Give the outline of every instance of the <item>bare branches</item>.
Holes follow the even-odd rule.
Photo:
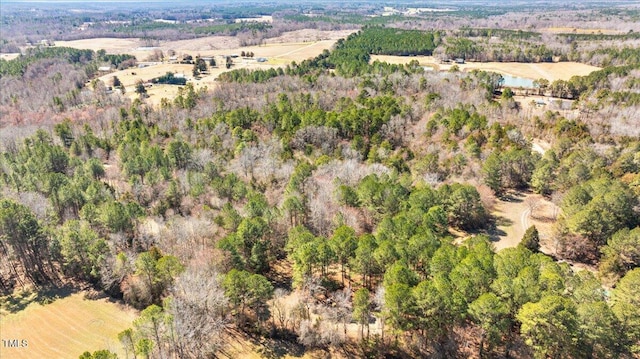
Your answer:
[[[224,342],[225,329],[229,323],[226,310],[228,303],[218,279],[220,275],[212,269],[199,267],[191,267],[176,279],[176,283],[171,291],[173,299],[168,310],[173,317],[173,328],[175,332],[176,350],[180,357],[193,358],[202,358],[211,356],[219,350]]]

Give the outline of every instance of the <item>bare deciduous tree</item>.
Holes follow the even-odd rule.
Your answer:
[[[336,324],[342,324],[343,328],[344,336],[347,337],[347,324],[351,322],[352,316],[352,304],[351,299],[352,295],[352,291],[350,287],[346,287],[344,290],[333,293],[332,297],[333,305],[332,310],[333,314],[332,316]]]
[[[287,297],[289,296],[290,292],[286,290],[281,288],[277,288],[274,292],[274,297],[271,303],[271,309],[272,317],[275,326],[276,320],[280,328],[285,329],[289,329],[289,324],[291,320],[291,314],[286,302]]]
[[[179,277],[171,291],[173,299],[168,310],[173,317],[173,329],[175,333],[175,347],[179,358],[199,358],[210,357],[216,353],[224,343],[224,332],[228,323],[226,309],[229,305],[218,280],[219,275],[215,270],[208,268],[203,268],[204,264],[200,266],[193,265]]]
[[[530,217],[532,218],[536,218],[537,214],[535,211],[541,207],[542,205],[541,199],[537,196],[529,196],[524,201],[528,208]]]

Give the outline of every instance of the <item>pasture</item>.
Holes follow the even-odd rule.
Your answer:
[[[575,62],[539,63],[490,62],[468,62],[466,63],[457,65],[461,71],[468,71],[476,69],[481,70],[491,71],[523,78],[536,79],[544,78],[550,81],[561,80],[568,80],[573,76],[584,76],[601,68]],[[398,64],[406,64],[413,60],[417,60],[422,66],[430,66],[438,70],[448,71],[453,65],[451,64],[441,64],[438,60],[431,56],[415,56],[411,57],[380,55],[372,55],[371,62],[375,60]]]
[[[238,54],[242,51],[254,52],[255,57],[274,57],[297,62],[318,55],[325,49],[329,49],[338,39],[347,37],[352,31],[319,31],[309,29],[287,32],[278,37],[263,40],[260,45],[242,46],[238,37],[220,36],[211,36],[185,40],[167,41],[159,41],[151,46],[138,38],[99,38],[69,41],[58,41],[54,45],[83,49],[88,49],[96,51],[103,49],[110,54],[130,54],[136,56],[138,61],[147,61],[148,57],[156,50],[161,50],[167,58],[169,52],[174,52],[178,56],[186,55],[215,56]]]
[[[318,55],[325,49],[330,49],[336,41],[349,35],[353,31],[317,31],[308,29],[284,33],[279,37],[268,39],[261,45],[241,46],[237,37],[213,36],[186,40],[170,41],[161,41],[154,47],[144,47],[145,43],[138,39],[119,39],[103,38],[84,40],[57,42],[55,46],[64,46],[97,50],[103,49],[110,53],[120,54],[125,53],[135,55],[139,61],[145,61],[157,50],[161,51],[167,60],[169,53],[175,53],[178,58],[187,55],[215,58],[218,65],[196,79],[192,75],[192,65],[164,62],[140,68],[115,71],[103,74],[99,79],[109,86],[114,75],[118,77],[125,87],[126,96],[132,99],[139,97],[135,92],[135,84],[140,80],[146,82],[170,72],[183,75],[197,89],[204,87],[211,89],[216,86],[216,78],[222,73],[228,71],[223,64],[227,55],[237,55],[243,52],[251,52],[255,55],[253,59],[234,58],[233,69],[243,68],[252,69],[265,69],[284,66],[294,61],[299,62]],[[600,68],[574,62],[548,63],[503,63],[493,62],[479,63],[474,62],[457,65],[463,72],[475,69],[486,70],[519,77],[534,79],[544,78],[550,81],[570,79],[574,75],[586,75]],[[403,57],[399,56],[373,55],[372,60],[401,64],[416,60],[422,65],[445,71],[451,68],[452,64],[442,64],[432,56]],[[145,101],[155,106],[159,105],[162,98],[172,99],[177,95],[178,85],[154,85],[147,89],[148,97]],[[265,57],[267,62],[257,62],[255,58]]]
[[[135,92],[135,84],[140,80],[146,82],[170,72],[183,75],[197,89],[204,87],[211,89],[216,86],[215,80],[222,72],[230,71],[224,67],[225,56],[251,52],[255,55],[253,59],[233,58],[234,63],[232,68],[265,69],[285,66],[293,61],[299,62],[319,55],[323,50],[331,48],[336,41],[349,35],[353,31],[324,31],[300,30],[286,33],[278,37],[270,39],[263,44],[252,46],[240,46],[238,39],[234,37],[214,36],[185,40],[160,42],[155,48],[143,47],[144,43],[137,39],[122,39],[100,38],[88,40],[66,41],[57,42],[55,46],[63,46],[97,51],[103,48],[107,53],[118,54],[125,53],[135,55],[138,61],[146,61],[155,50],[161,51],[167,59],[169,53],[175,53],[178,58],[187,55],[215,58],[218,67],[210,68],[208,73],[202,75],[197,79],[192,76],[193,65],[164,62],[141,68],[134,68],[105,73],[98,78],[108,86],[112,84],[113,76],[117,76],[125,87],[125,95],[132,99],[139,97]],[[159,105],[162,98],[172,99],[177,95],[178,85],[154,85],[146,90],[149,96],[145,101],[153,105]],[[259,62],[255,60],[260,57],[266,58],[267,62]]]
[[[0,318],[0,324],[2,339],[13,339],[26,340],[28,345],[21,348],[0,347],[0,357],[16,359],[45,358],[76,358],[85,351],[93,351],[103,349],[107,349],[117,353],[119,357],[124,358],[125,354],[117,338],[117,334],[130,326],[137,315],[136,311],[106,299],[85,299],[85,292],[78,292],[55,300],[47,304],[41,304],[37,302],[31,302],[24,308],[13,313],[3,314]]]
[[[557,34],[563,33],[588,34],[601,34],[612,35],[623,34],[626,32],[617,30],[600,28],[584,28],[562,27],[550,27],[548,28],[542,29],[542,32],[545,32]]]

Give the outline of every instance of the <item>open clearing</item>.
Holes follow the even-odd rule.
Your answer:
[[[209,73],[196,78],[192,76],[192,65],[165,62],[151,65],[146,67],[116,71],[104,74],[99,79],[110,86],[113,76],[117,76],[125,87],[126,96],[132,99],[139,97],[135,92],[135,83],[140,80],[146,82],[170,72],[181,74],[197,89],[204,87],[211,89],[216,86],[216,79],[222,72],[230,71],[223,66],[225,56],[251,52],[255,55],[253,59],[235,58],[232,69],[244,68],[251,69],[265,69],[285,66],[293,61],[299,62],[319,55],[323,50],[331,48],[338,39],[347,37],[352,31],[330,31],[300,30],[286,33],[278,37],[267,40],[265,44],[253,46],[241,46],[237,37],[215,36],[186,40],[159,42],[154,48],[144,47],[143,40],[127,38],[123,39],[103,38],[57,42],[55,46],[64,46],[96,50],[103,49],[110,53],[128,53],[136,56],[139,61],[147,60],[154,50],[160,50],[167,56],[169,50],[173,51],[179,56],[186,55],[208,57],[213,57],[220,66],[210,69]],[[505,63],[490,62],[486,63],[469,63],[458,65],[462,71],[477,69],[494,71],[505,74],[533,79],[544,78],[550,81],[559,79],[567,80],[576,75],[586,75],[600,68],[573,62],[551,63]],[[399,64],[407,63],[413,60],[419,61],[421,65],[430,66],[437,70],[448,70],[452,65],[440,64],[438,60],[431,56],[402,57],[398,56],[380,56],[374,55],[371,59]],[[161,102],[162,98],[173,99],[177,94],[179,87],[174,85],[154,85],[146,90],[149,97],[144,101],[157,107]],[[259,62],[254,59],[266,57],[267,62]]]
[[[162,50],[166,57],[169,50],[174,51],[179,56],[188,55],[214,58],[219,66],[211,69],[197,79],[192,76],[193,65],[163,62],[140,68],[134,68],[106,73],[99,78],[108,86],[111,86],[113,76],[117,76],[125,87],[125,95],[132,99],[139,97],[135,92],[135,84],[140,80],[146,82],[170,72],[183,75],[197,89],[204,87],[211,89],[216,86],[215,79],[222,73],[228,71],[224,65],[226,56],[239,54],[252,51],[255,56],[251,59],[234,58],[231,70],[240,68],[257,69],[266,69],[285,66],[293,61],[299,62],[319,55],[323,50],[331,48],[336,41],[349,35],[352,31],[328,31],[301,30],[285,33],[278,37],[270,39],[262,45],[240,47],[237,37],[214,36],[185,40],[161,42],[156,48],[143,48],[143,42],[137,39],[121,39],[101,38],[72,41],[59,41],[56,45],[97,51],[103,49],[109,53],[121,54],[126,53],[134,55],[140,61],[146,60],[152,54],[154,49]],[[160,104],[162,98],[173,99],[177,94],[179,86],[171,85],[153,85],[147,89],[148,98],[144,101],[155,106]],[[266,58],[267,62],[257,62],[256,58]]]
[[[559,34],[560,33],[565,33],[588,34],[603,34],[612,35],[619,34],[623,34],[626,32],[622,31],[609,29],[595,28],[583,28],[561,27],[552,27],[548,28],[542,29],[543,32],[555,33]]]
[[[585,76],[601,68],[575,62],[541,63],[488,62],[470,62],[463,64],[457,64],[461,71],[469,71],[474,69],[487,70],[519,77],[534,79],[544,78],[550,81],[561,80],[568,80],[573,76]],[[453,65],[439,63],[439,60],[431,56],[415,56],[409,57],[381,55],[372,55],[371,60],[383,61],[396,64],[406,64],[413,60],[417,60],[421,65],[433,67],[434,69],[448,71]]]
[[[123,359],[125,354],[117,338],[117,334],[130,326],[137,315],[135,311],[124,306],[105,299],[93,300],[85,299],[85,292],[78,292],[44,305],[35,302],[30,304],[25,308],[15,313],[9,314],[0,318],[0,324],[2,339],[26,339],[29,345],[25,348],[12,348],[0,347],[0,357],[16,359],[45,358],[76,358],[85,351],[93,351],[103,349],[107,349],[117,353]]]
[[[458,65],[462,71],[475,69],[488,70],[520,77],[535,79],[543,78],[550,81],[561,80],[568,80],[574,76],[584,76],[589,74],[594,71],[600,70],[600,68],[593,66],[575,62],[541,63],[503,63],[497,62],[477,63],[478,62]]]
[[[21,54],[19,53],[2,53],[4,54],[0,54],[0,58],[7,61],[12,60],[16,58]]]
[[[270,57],[281,56],[291,61],[300,61],[320,54],[323,49],[329,49],[338,39],[347,37],[354,30],[329,31],[307,30],[299,30],[285,33],[278,37],[266,39],[262,45],[250,46],[241,46],[238,37],[222,36],[210,36],[187,40],[167,41],[160,41],[153,47],[149,47],[147,43],[137,38],[99,38],[68,41],[57,41],[54,45],[83,49],[88,49],[96,51],[102,49],[111,54],[128,54],[135,55],[138,61],[145,61],[156,50],[162,50],[166,56],[168,51],[174,51],[179,56],[184,54],[206,56],[225,55],[247,51],[253,51],[256,57]]]
[[[497,218],[497,234],[498,240],[493,243],[496,251],[506,248],[515,247],[521,241],[526,229],[534,224],[538,230],[541,243],[549,243],[552,237],[553,225],[559,210],[554,204],[546,199],[542,196],[537,194],[518,192],[514,192],[505,198],[497,200],[495,208],[492,214]],[[550,248],[543,248],[546,254],[548,252],[554,253]]]
[[[205,87],[212,90],[217,84],[216,79],[221,73],[232,70],[241,68],[258,69],[266,69],[279,66],[273,64],[272,61],[260,63],[253,59],[240,59],[238,58],[234,60],[234,65],[230,70],[226,69],[224,65],[212,69],[210,66],[208,74],[203,74],[197,79],[193,77],[192,73],[193,65],[173,63],[163,63],[142,68],[134,68],[112,72],[99,77],[100,81],[104,82],[107,86],[111,86],[113,77],[116,76],[125,87],[125,95],[131,99],[139,98],[135,92],[135,85],[140,80],[146,83],[157,77],[164,75],[168,72],[172,72],[184,76],[188,82],[192,84],[196,90]],[[177,96],[178,90],[181,86],[173,85],[154,84],[147,89],[148,98],[144,101],[153,105],[159,105],[162,98],[172,99]],[[225,60],[222,56],[215,56],[217,64],[223,64]]]
[[[80,49],[87,49],[95,51],[102,49],[106,50],[109,54],[117,54],[130,53],[134,55],[132,52],[143,46],[143,42],[136,38],[95,38],[91,39],[87,39],[68,41],[55,41],[55,47],[68,47]]]

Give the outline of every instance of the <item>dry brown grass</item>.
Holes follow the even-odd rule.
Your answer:
[[[4,54],[0,54],[0,58],[5,60],[8,61],[9,61],[16,58],[21,54],[17,53],[2,53]]]
[[[460,65],[461,70],[474,69],[489,70],[514,76],[535,79],[544,78],[550,81],[561,80],[568,80],[574,76],[584,76],[589,74],[594,71],[600,70],[600,68],[593,66],[575,62],[543,63],[510,63],[489,62],[485,63],[471,63]]]
[[[583,76],[601,68],[575,62],[543,63],[524,63],[502,62],[470,62],[457,65],[461,71],[469,71],[474,69],[494,71],[500,73],[520,77],[535,79],[544,78],[550,81],[561,80],[568,80],[574,75]],[[430,66],[436,69],[447,71],[454,65],[440,64],[438,60],[431,56],[418,56],[410,57],[379,55],[372,55],[371,60],[383,61],[395,64],[406,64],[413,60],[417,60],[422,66]]]
[[[110,87],[113,76],[117,76],[125,87],[126,96],[132,99],[139,97],[135,92],[135,84],[140,80],[147,82],[168,72],[184,74],[188,81],[197,89],[204,87],[211,89],[218,85],[215,80],[221,73],[228,71],[224,66],[225,56],[245,52],[254,52],[254,59],[235,58],[232,69],[244,68],[251,69],[265,69],[285,66],[293,61],[299,62],[316,56],[326,49],[330,49],[338,39],[348,36],[353,31],[329,31],[301,30],[286,33],[270,40],[265,45],[240,47],[237,37],[213,36],[188,40],[161,42],[157,48],[167,56],[169,50],[173,50],[179,56],[186,55],[208,57],[214,57],[219,66],[196,79],[192,75],[193,65],[173,63],[164,63],[141,68],[135,68],[112,72],[102,75],[99,79]],[[121,39],[100,38],[96,39],[59,42],[55,45],[96,50],[103,49],[110,53],[128,53],[136,56],[139,61],[145,61],[153,51],[139,49],[143,44],[139,39]],[[160,104],[162,98],[173,99],[177,94],[179,86],[171,85],[154,85],[147,89],[149,97],[144,101],[155,106]],[[255,59],[261,57],[268,58],[267,62],[259,63]]]
[[[36,302],[29,304],[26,308],[14,313],[6,315],[0,318],[0,324],[2,339],[24,339],[28,341],[28,348],[8,348],[0,347],[0,357],[17,359],[44,358],[76,358],[85,351],[94,351],[102,349],[107,349],[117,353],[119,357],[124,358],[124,353],[116,335],[130,326],[137,315],[135,311],[124,306],[105,299],[93,300],[85,299],[85,293],[79,292],[43,305]]]
[[[160,41],[156,49],[163,51],[166,57],[168,50],[175,51],[177,55],[188,54],[194,56],[199,55],[203,56],[226,55],[243,51],[253,51],[257,57],[285,57],[292,61],[300,61],[318,55],[324,48],[328,49],[339,39],[348,36],[354,30],[330,31],[322,31],[306,29],[284,33],[278,37],[266,40],[264,44],[259,46],[240,46],[240,42],[237,37],[221,36],[211,36],[193,39],[172,41]],[[103,49],[108,53],[117,54],[127,53],[135,56],[140,61],[144,61],[153,53],[153,49],[143,48],[144,42],[136,38],[125,38],[121,39],[107,38],[90,39],[67,41],[58,41],[54,45],[83,49],[90,49],[96,51]]]
[[[499,240],[493,243],[496,250],[517,246],[520,242],[527,228],[532,225],[535,225],[539,233],[541,243],[546,243],[550,242],[553,232],[553,226],[555,222],[556,216],[559,210],[555,205],[540,195],[536,194],[520,192],[512,192],[507,199],[500,199],[496,201],[495,208],[491,214],[497,218],[497,227]],[[545,252],[551,251],[548,247]]]
[[[223,65],[216,68],[210,68],[208,73],[202,75],[197,79],[192,76],[193,65],[164,63],[141,68],[134,68],[112,72],[101,76],[99,80],[103,82],[109,87],[112,83],[113,76],[117,76],[125,87],[125,95],[131,99],[139,97],[135,92],[135,86],[138,81],[148,82],[155,78],[164,75],[168,72],[184,75],[188,82],[192,84],[196,90],[205,87],[212,89],[217,86],[216,78],[222,73],[228,71]],[[159,105],[162,98],[173,99],[177,94],[180,86],[155,84],[147,89],[148,98],[144,101],[153,105]],[[267,69],[271,67],[279,67],[271,61],[267,63],[259,63],[254,60],[244,60],[239,58],[234,60],[234,65],[231,69],[247,68],[252,69]],[[215,58],[218,64],[224,63],[224,58],[219,56]]]
[[[436,69],[440,68],[439,64],[439,60],[431,56],[403,56],[381,55],[371,55],[371,62],[375,61],[386,62],[392,64],[407,64],[413,60],[417,60],[421,65],[434,67]]]
[[[102,49],[106,50],[108,54],[129,54],[134,55],[141,60],[145,59],[152,52],[137,50],[137,49],[145,45],[140,39],[134,38],[95,38],[93,39],[87,39],[68,41],[56,41],[54,46],[61,47],[68,47],[80,49],[87,49],[97,51]]]
[[[542,29],[542,32],[555,33],[566,33],[589,34],[622,34],[626,32],[622,31],[609,29],[595,28],[582,28],[560,27],[551,27],[549,28]]]

